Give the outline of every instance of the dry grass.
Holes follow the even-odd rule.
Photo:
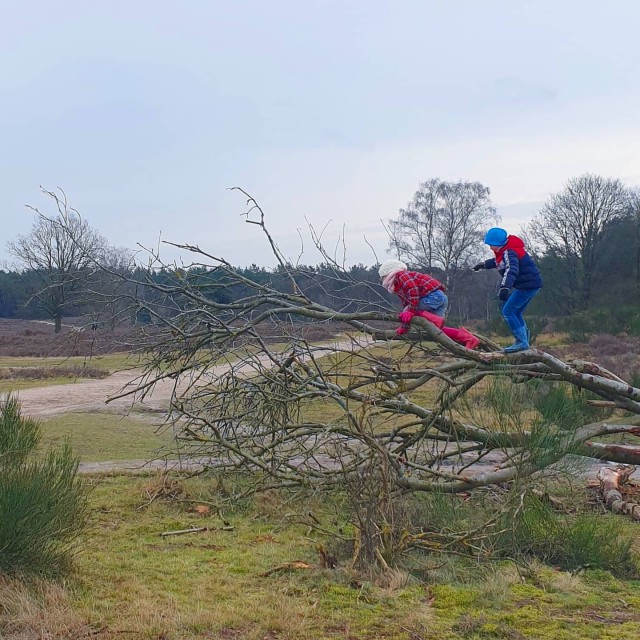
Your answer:
[[[44,357],[0,356],[0,368],[36,368],[43,367],[48,369],[65,368],[81,368],[89,367],[110,372],[133,368],[140,366],[140,360],[137,356],[126,353],[119,353],[93,357],[83,356]]]
[[[624,379],[631,382],[633,377],[640,375],[640,338],[626,335],[599,334],[591,337],[587,343],[573,344],[565,343],[557,345],[549,349],[551,353],[565,359],[573,358],[592,361],[598,363]]]
[[[60,377],[62,378],[51,378],[40,380],[27,380],[25,379],[9,380],[0,381],[0,393],[15,393],[25,389],[29,389],[49,386],[70,384],[74,383],[74,379]]]
[[[17,579],[4,578],[0,577],[0,619],[2,623],[0,629],[1,637],[13,640],[65,640],[90,638],[96,630],[73,608],[69,591],[62,585],[40,581],[34,581],[26,584]]]
[[[54,378],[68,378],[75,379],[82,378],[101,379],[106,377],[110,374],[107,370],[92,366],[74,366],[44,367],[0,367],[0,380],[44,380]]]
[[[6,366],[0,366],[0,393],[6,393],[18,391],[22,389],[70,383],[80,379],[101,379],[107,377],[110,372],[106,369],[93,366],[73,365],[47,367],[43,366],[16,367]]]
[[[91,378],[95,379],[104,378],[112,372],[135,368],[140,366],[140,360],[137,356],[123,353],[102,356],[88,357],[84,356],[43,358],[29,357],[0,356],[0,393],[15,392],[23,389],[72,383],[79,379]]]
[[[549,348],[565,347],[570,344],[569,335],[568,333],[551,331],[541,334],[537,337],[535,347],[545,350]]]
[[[112,478],[100,482],[93,491],[94,513],[91,545],[79,560],[80,588],[76,590],[75,605],[88,620],[98,620],[114,637],[126,632],[134,637],[209,638],[239,637],[248,639],[289,638],[308,640],[319,638],[345,638],[343,629],[350,628],[357,638],[379,638],[372,630],[388,626],[389,638],[407,638],[406,634],[395,632],[411,605],[412,589],[405,589],[406,601],[398,597],[398,593],[372,586],[364,592],[359,585],[349,586],[345,577],[319,569],[315,542],[306,537],[302,529],[282,523],[283,502],[273,496],[247,512],[224,512],[234,526],[234,531],[222,531],[222,521],[212,513],[203,517],[193,510],[191,502],[155,501],[146,508],[139,509],[147,501],[149,481]],[[204,479],[181,482],[181,495],[212,502],[219,499]],[[192,525],[208,526],[210,530],[199,534],[162,538],[157,535],[162,531],[186,528]],[[277,572],[267,578],[263,575],[266,571],[293,560],[301,560],[313,567],[307,570]],[[265,515],[276,500],[280,508],[278,517]]]

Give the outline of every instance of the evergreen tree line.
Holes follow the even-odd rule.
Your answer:
[[[588,301],[581,298],[570,288],[569,261],[554,253],[535,256],[546,282],[543,290],[532,306],[532,313],[551,316],[583,315],[589,311],[611,309],[617,307],[637,307],[640,314],[640,226],[635,219],[625,218],[611,223],[607,231],[608,240],[601,261],[593,276],[593,288]],[[296,280],[303,292],[320,304],[350,312],[357,307],[375,309],[386,302],[394,304],[394,298],[381,289],[376,265],[355,264],[345,272],[325,263],[316,265],[296,267]],[[497,307],[496,295],[499,278],[495,271],[473,273],[466,267],[452,273],[451,312],[459,320],[489,320]],[[34,297],[42,280],[33,271],[0,271],[0,318],[41,319],[49,316]],[[206,271],[200,267],[183,271],[181,275],[198,283],[207,297],[226,302],[251,295],[250,286],[226,285],[223,274],[214,270]],[[105,298],[80,289],[68,301],[64,309],[64,316],[105,315]],[[258,284],[269,284],[279,290],[291,291],[290,277],[280,268],[273,270],[253,265],[235,269],[242,277]],[[131,281],[128,288],[132,289],[132,281],[165,285],[177,284],[176,272],[169,268],[154,270],[137,268],[121,275]],[[139,299],[152,306],[157,296],[153,289],[138,286]],[[445,275],[440,268],[430,270],[434,276],[445,280]]]
[[[640,195],[617,180],[588,174],[569,180],[563,191],[552,196],[524,230],[507,230],[523,236],[543,275],[545,286],[530,308],[533,315],[559,318],[560,324],[597,332],[599,323],[607,324],[603,329],[640,333]],[[153,323],[153,315],[169,315],[187,304],[179,295],[167,296],[155,290],[154,285],[174,286],[188,278],[208,298],[225,302],[241,299],[254,293],[249,283],[268,284],[281,291],[291,291],[291,278],[282,266],[272,270],[255,265],[235,269],[241,278],[230,279],[223,269],[161,267],[157,269],[134,266],[124,250],[111,248],[103,238],[98,243],[90,229],[83,227],[72,239],[76,245],[84,232],[100,250],[100,258],[78,265],[57,266],[31,259],[21,271],[0,271],[0,317],[32,319],[52,317],[52,308],[61,316],[123,317],[138,323]],[[499,277],[495,271],[472,273],[469,266],[492,255],[482,241],[485,229],[500,223],[489,197],[489,190],[478,183],[430,181],[421,184],[412,201],[390,223],[389,255],[403,259],[411,268],[430,272],[448,286],[452,321],[491,321],[499,311],[496,294]],[[376,265],[357,264],[345,270],[327,261],[318,265],[295,266],[296,285],[310,298],[327,307],[345,311],[365,308],[372,310],[398,303],[381,288]],[[62,243],[60,229],[69,229],[69,218],[59,223],[43,217],[35,224],[32,233],[42,237],[42,226],[55,229],[54,242]],[[9,245],[15,249],[18,244],[32,248],[31,235]]]

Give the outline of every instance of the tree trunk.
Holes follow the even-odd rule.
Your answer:
[[[636,465],[640,465],[640,446],[599,443],[587,441],[578,448],[577,454],[621,464]]]
[[[62,316],[57,314],[54,318],[55,333],[59,333],[61,332],[62,322]]]

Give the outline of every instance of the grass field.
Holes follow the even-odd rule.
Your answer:
[[[51,377],[53,378],[41,379],[20,379],[0,380],[0,394],[18,392],[22,390],[62,384],[70,384],[76,381],[76,379],[65,377]]]
[[[94,639],[136,638],[172,640],[192,638],[212,639],[371,640],[378,638],[404,640],[467,639],[471,640],[536,638],[553,640],[594,639],[636,640],[640,635],[640,582],[619,580],[606,572],[585,570],[576,575],[537,565],[524,581],[510,563],[484,565],[432,556],[425,557],[423,565],[439,568],[421,572],[420,580],[398,569],[378,576],[358,576],[345,565],[333,570],[319,568],[318,543],[323,541],[282,517],[291,507],[278,495],[266,494],[240,510],[223,512],[233,530],[222,530],[223,522],[213,511],[202,517],[193,507],[216,503],[224,497],[210,479],[173,480],[178,501],[148,500],[159,485],[158,478],[93,478],[91,527],[78,556],[76,574],[63,588],[53,585],[25,587],[0,581],[0,630],[5,638]],[[205,526],[209,531],[162,539],[160,532]],[[304,562],[309,568],[270,571],[293,561]],[[318,516],[323,518],[321,505],[314,504]]]
[[[161,429],[150,420],[135,415],[125,416],[109,413],[69,413],[42,422],[43,446],[56,445],[67,439],[72,446],[73,450],[80,458],[82,462],[96,462],[114,460],[150,460],[157,455],[158,450],[170,444],[172,436],[166,429]]]
[[[116,354],[100,355],[92,357],[86,356],[52,357],[22,357],[0,356],[0,368],[13,367],[19,368],[40,367],[52,368],[59,367],[80,367],[85,366],[99,368],[112,372],[136,367],[139,363],[138,357],[127,353],[114,353]]]
[[[186,479],[175,476],[114,477],[89,476],[91,509],[90,528],[81,541],[74,574],[62,583],[23,582],[0,576],[0,637],[12,640],[112,640],[126,638],[153,640],[215,639],[220,640],[521,640],[530,638],[542,640],[637,640],[640,636],[640,581],[617,579],[607,572],[588,569],[570,573],[536,563],[521,574],[512,562],[483,562],[437,554],[425,555],[413,573],[397,568],[384,573],[363,575],[351,570],[345,553],[336,569],[321,568],[317,545],[328,541],[286,517],[297,508],[286,495],[269,492],[234,507],[225,505],[229,488],[207,477]],[[69,440],[82,461],[149,459],[171,439],[167,432],[157,433],[151,416],[133,413],[127,416],[104,412],[65,414],[43,422],[44,446]],[[85,362],[82,357],[46,359],[0,358],[0,367],[60,366]],[[90,360],[88,364],[114,371],[132,366],[124,353]],[[304,408],[306,418],[333,419],[336,410],[314,401]],[[322,521],[335,516],[326,502],[315,496],[308,504]],[[207,527],[207,531],[179,536],[160,537],[159,533],[192,527]],[[345,374],[345,355],[325,359],[326,367],[335,366],[336,375]],[[436,383],[414,394],[416,400],[432,401],[436,393]],[[396,355],[399,348],[380,347],[376,355]],[[226,529],[214,506],[224,504],[223,517],[233,527]],[[174,499],[167,500],[157,493],[162,488],[169,489]],[[637,535],[637,525],[625,523],[626,530]],[[26,382],[51,384],[51,380]]]

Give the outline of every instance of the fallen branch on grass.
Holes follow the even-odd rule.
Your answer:
[[[110,399],[129,397],[142,401],[159,385],[172,385],[169,418],[182,455],[207,462],[208,469],[218,474],[250,473],[251,481],[240,495],[280,488],[344,493],[352,503],[349,519],[355,530],[354,563],[387,565],[408,546],[425,550],[479,556],[490,554],[493,548],[486,538],[503,536],[502,521],[492,516],[470,531],[442,532],[417,525],[405,536],[400,519],[395,539],[395,497],[416,492],[471,494],[481,488],[517,487],[518,504],[499,496],[497,514],[508,508],[516,515],[524,508],[525,481],[554,477],[568,456],[640,464],[640,447],[593,441],[604,436],[640,433],[640,389],[598,364],[584,361],[566,362],[537,348],[509,354],[482,335],[479,348],[471,351],[422,317],[414,317],[408,334],[396,335],[397,314],[380,282],[358,276],[340,264],[313,239],[327,263],[320,270],[286,262],[266,228],[261,207],[249,197],[246,221],[263,229],[279,264],[279,272],[258,275],[233,268],[229,262],[190,244],[170,244],[195,256],[191,265],[161,265],[168,278],[156,279],[150,271],[130,287],[134,311],[148,313],[154,330],[138,345],[144,367],[138,379]],[[315,344],[306,334],[307,328],[337,324],[351,332],[330,344]],[[606,496],[609,505],[624,503],[619,492]],[[301,567],[289,562],[262,575]]]
[[[165,532],[158,534],[162,537],[179,535],[209,531],[213,531],[217,530],[222,531],[234,531],[235,527],[231,525],[226,525],[220,528],[214,527],[192,527],[188,529]]]
[[[290,561],[292,562],[287,562],[280,565],[263,573],[259,574],[260,577],[268,577],[276,573],[278,573],[296,570],[306,570],[314,568],[313,565],[300,561]]]
[[[197,533],[209,531],[207,527],[192,527],[187,529],[164,532],[158,534],[162,537],[181,535],[193,533]]]

